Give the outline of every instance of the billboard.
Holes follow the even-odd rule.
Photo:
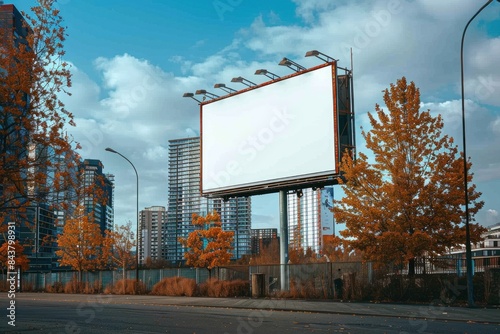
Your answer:
[[[332,184],[338,174],[338,147],[337,84],[335,63],[326,63],[319,66],[220,98],[200,104],[201,140],[201,191],[204,196],[224,196],[251,195],[276,191],[282,189],[304,188],[317,185]]]
[[[332,211],[333,207],[334,193],[334,189],[332,186],[321,189],[321,236],[327,236],[327,235],[331,236],[335,234],[334,221],[334,216]]]

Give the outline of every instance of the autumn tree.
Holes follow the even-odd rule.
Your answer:
[[[451,137],[442,134],[443,122],[441,116],[433,117],[429,111],[420,111],[420,92],[412,81],[409,85],[404,77],[384,91],[384,101],[387,107],[387,111],[376,105],[376,117],[369,112],[368,115],[372,129],[368,132],[362,131],[362,135],[366,142],[366,148],[373,153],[374,162],[370,163],[367,155],[360,153],[355,161],[349,154],[344,154],[341,166],[346,182],[342,185],[345,195],[340,201],[336,201],[334,212],[337,223],[346,223],[346,229],[340,232],[354,249],[361,250],[366,259],[389,264],[408,265],[410,275],[415,274],[415,259],[424,256],[432,257],[446,253],[449,249],[465,242],[464,205],[463,155],[458,150]],[[471,221],[484,204],[479,200],[480,194],[472,183],[473,174],[468,172],[468,183],[469,209]],[[473,222],[470,226],[472,242],[478,242],[483,228]],[[472,164],[468,160],[468,171]]]
[[[232,248],[231,244],[233,240],[234,232],[230,231],[223,231],[219,214],[215,212],[208,214],[204,217],[197,214],[192,214],[192,220],[195,230],[189,234],[187,238],[179,238],[179,242],[189,250],[184,254],[187,265],[199,268],[206,268],[209,273],[209,277],[211,277],[211,270],[215,267],[227,264],[230,262]]]
[[[279,239],[274,238],[272,239],[261,239],[257,241],[260,243],[259,248],[259,253],[252,256],[249,262],[250,265],[273,264],[280,264],[280,248]]]
[[[317,263],[322,261],[317,253],[310,247],[308,247],[305,249],[302,247],[294,248],[296,247],[289,247],[289,263],[292,264],[298,264]]]
[[[104,242],[104,238],[101,232],[99,225],[93,222],[92,218],[86,214],[84,207],[78,207],[76,213],[75,218],[69,219],[65,223],[62,234],[57,238],[58,248],[56,254],[59,258],[59,262],[61,266],[69,266],[78,272],[79,282],[82,278],[82,272],[99,269],[105,266],[108,261],[109,255],[108,250]]]
[[[13,271],[12,268],[16,269],[19,268],[22,270],[26,270],[29,269],[29,260],[25,254],[23,254],[25,248],[16,240],[11,246],[8,242],[4,242],[0,247],[0,265],[2,269],[2,273],[4,273],[4,269],[7,269],[6,272]],[[13,250],[15,255],[14,260],[15,264],[10,268],[9,262],[10,258],[9,256]]]
[[[66,134],[68,126],[74,126],[73,115],[66,110],[60,98],[61,94],[67,94],[67,88],[71,86],[71,76],[68,63],[63,60],[64,52],[65,28],[55,0],[39,0],[36,6],[31,8],[32,14],[22,12],[22,20],[20,15],[12,15],[12,8],[15,14],[19,14],[14,6],[4,5],[0,14],[0,196],[0,222],[16,221],[18,229],[28,207],[40,203],[53,203],[64,205],[63,201],[54,200],[61,192],[70,187],[73,181],[68,170],[78,165],[77,156],[72,153],[72,145],[76,145]]]
[[[1,240],[5,241],[0,247],[0,267],[3,273],[5,269],[9,269],[9,255],[10,255],[9,251],[14,251],[15,254],[14,259],[16,268],[20,268],[23,270],[27,270],[29,267],[29,260],[24,253],[24,247],[19,241],[11,237],[16,234],[12,234],[13,230],[9,233],[9,228],[7,224],[2,224],[0,227]],[[8,238],[10,234],[11,238]],[[14,271],[12,270],[6,270],[9,271]]]
[[[126,288],[126,270],[135,265],[135,257],[132,253],[132,248],[135,247],[135,235],[132,229],[132,224],[130,221],[125,225],[115,225],[114,231],[106,231],[106,235],[104,239],[104,247],[103,254],[104,256],[108,255],[111,263],[111,266],[120,268],[122,271],[122,278],[124,283],[123,288],[125,294]]]
[[[323,242],[321,253],[325,258],[329,262],[336,262],[359,261],[362,259],[360,255],[360,251],[357,251],[350,246],[348,241],[335,235],[329,237]]]

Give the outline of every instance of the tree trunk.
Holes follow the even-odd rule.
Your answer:
[[[411,278],[412,277],[415,275],[415,258],[413,258],[409,260],[408,269],[408,274]]]
[[[126,292],[126,286],[127,282],[126,278],[126,274],[125,269],[126,271],[126,266],[123,266],[122,271],[123,287],[123,293],[125,296]]]

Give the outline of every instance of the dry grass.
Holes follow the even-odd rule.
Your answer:
[[[277,298],[303,299],[328,299],[328,290],[325,282],[323,281],[319,282],[319,286],[316,286],[315,281],[313,280],[298,281],[294,279],[290,279],[289,291],[277,291],[271,294],[272,297]]]
[[[131,295],[142,294],[146,294],[147,290],[145,284],[140,281],[138,282],[134,279],[123,279],[118,281],[113,285],[108,285],[104,291],[104,293],[109,294],[122,294]]]
[[[93,294],[97,294],[103,291],[100,281],[96,280],[92,283],[84,282],[79,282],[75,280],[71,280],[71,281],[67,283],[64,287],[64,293],[76,293]]]
[[[52,293],[64,293],[64,286],[62,282],[56,282],[51,285],[47,284],[45,288],[45,292]]]
[[[174,296],[192,296],[196,295],[197,291],[196,281],[194,279],[190,279],[181,277],[172,277],[166,278],[154,285],[151,293],[155,295]]]
[[[315,285],[313,280],[309,280],[298,282],[291,280],[290,285],[290,298],[312,298],[316,299],[324,297],[321,290],[316,289]]]
[[[200,290],[200,295],[204,296],[213,297],[246,297],[250,296],[250,285],[248,281],[243,280],[239,280],[225,281],[215,279],[211,279],[206,282],[201,284],[199,288]]]

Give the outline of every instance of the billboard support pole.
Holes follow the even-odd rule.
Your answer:
[[[288,219],[287,214],[288,210],[287,205],[287,192],[284,190],[279,190],[280,226],[280,273],[281,291],[288,291],[288,277],[287,273],[288,257]]]

